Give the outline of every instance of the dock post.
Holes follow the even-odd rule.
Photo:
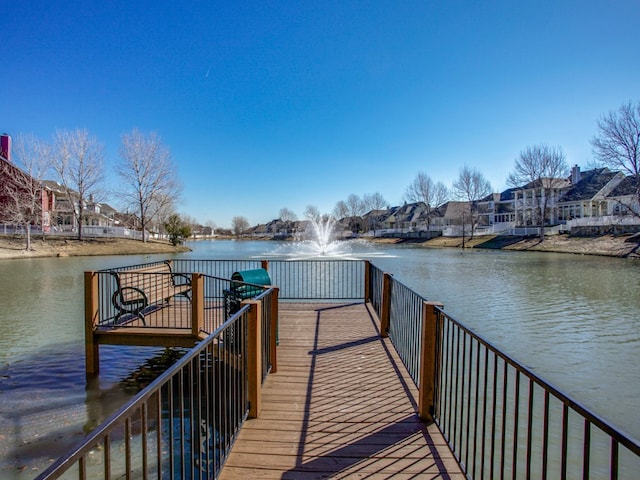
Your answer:
[[[437,360],[436,355],[436,334],[437,330],[436,325],[438,318],[436,307],[440,308],[444,305],[438,302],[425,301],[423,304],[423,316],[421,336],[422,354],[420,358],[418,413],[421,420],[432,423],[433,419],[435,400],[436,364]]]
[[[367,303],[371,301],[370,276],[371,274],[371,265],[368,260],[364,260],[364,302]]]
[[[388,333],[390,326],[391,300],[391,284],[392,275],[384,272],[383,277],[382,297],[381,304],[380,332],[380,336],[384,338],[388,337]]]
[[[99,346],[94,336],[94,332],[95,326],[99,319],[99,295],[98,276],[96,272],[92,271],[86,271],[84,276],[85,304],[85,340],[86,374],[95,374],[99,373]]]
[[[269,261],[267,260],[261,260],[261,268],[268,270]]]
[[[192,296],[191,306],[192,310],[191,314],[192,320],[192,335],[197,338],[204,329],[204,276],[200,273],[192,273],[191,286],[191,292]]]
[[[242,303],[250,305],[250,309],[248,313],[248,332],[247,336],[248,340],[247,349],[248,375],[248,380],[249,418],[258,418],[261,411],[261,392],[262,374],[261,335],[262,301],[247,300]]]
[[[273,287],[273,291],[271,305],[270,341],[270,345],[271,369],[271,373],[277,373],[277,346],[279,342],[278,316],[279,316],[279,287]]]

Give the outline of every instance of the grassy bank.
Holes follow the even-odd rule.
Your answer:
[[[32,239],[30,251],[25,249],[26,244],[24,237],[17,237],[1,236],[0,241],[0,259],[12,259],[42,257],[67,256],[119,255],[140,254],[171,253],[190,251],[185,247],[181,246],[175,247],[168,242],[151,240],[145,243],[135,240],[106,238],[78,240],[67,238],[47,238],[43,241],[40,237]]]
[[[640,235],[615,236],[611,235],[606,235],[595,237],[574,237],[567,235],[546,236],[543,242],[536,237],[487,236],[477,237],[472,240],[467,237],[464,241],[464,248],[483,248],[522,251],[538,251],[621,257],[640,258]],[[461,237],[439,237],[426,241],[418,243],[422,246],[429,247],[436,247],[463,248],[463,241]]]

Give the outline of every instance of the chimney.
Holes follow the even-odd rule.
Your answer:
[[[0,157],[4,157],[7,161],[11,161],[11,138],[9,134],[3,133],[0,137]]]
[[[581,177],[580,168],[578,165],[574,165],[574,167],[572,167],[571,174],[571,184],[574,185],[578,183],[580,181]]]

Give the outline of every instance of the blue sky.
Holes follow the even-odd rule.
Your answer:
[[[503,190],[518,153],[527,146],[541,142],[562,147],[570,164],[586,165],[592,158],[590,143],[598,118],[629,100],[640,101],[640,2],[634,1],[284,1],[222,1],[173,2],[155,1],[5,1],[1,10],[0,130],[11,134],[32,133],[47,139],[58,129],[85,128],[106,145],[106,162],[116,162],[121,135],[134,129],[157,132],[172,153],[185,192],[178,209],[203,223],[210,220],[225,228],[235,214],[245,216],[253,225],[275,219],[284,206],[302,216],[307,204],[327,213],[347,195],[380,192],[391,205],[400,204],[406,188],[420,170],[450,186],[464,164],[478,168],[490,181],[495,191]]]

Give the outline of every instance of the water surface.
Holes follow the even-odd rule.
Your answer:
[[[632,260],[562,254],[444,249],[352,243],[349,251],[340,253],[341,258],[367,258],[425,297],[442,302],[450,314],[572,396],[635,437],[640,437],[640,419],[637,414],[637,402],[640,392],[640,371],[636,369],[640,318],[640,263]],[[8,260],[0,262],[0,478],[30,478],[126,401],[132,390],[127,380],[145,361],[159,357],[163,350],[155,348],[101,346],[101,378],[87,385],[84,369],[83,271],[147,262],[168,256],[114,257],[78,257]],[[205,259],[295,258],[291,244],[251,241],[209,241],[192,243],[193,252],[174,256]]]

